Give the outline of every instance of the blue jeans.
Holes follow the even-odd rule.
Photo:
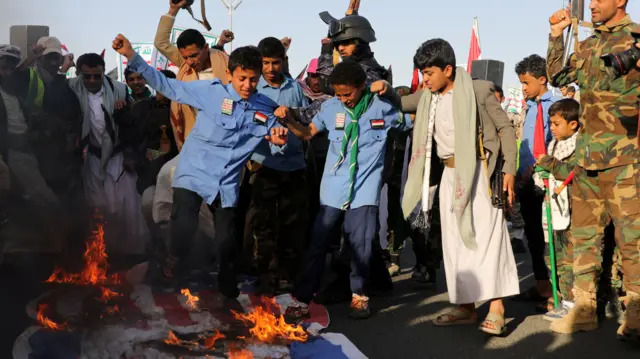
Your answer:
[[[372,249],[378,228],[378,206],[365,206],[343,212],[340,209],[322,205],[320,208],[315,220],[310,244],[302,264],[302,270],[298,279],[294,295],[296,299],[304,303],[310,303],[315,293],[320,287],[325,268],[326,256],[331,244],[331,240],[340,229],[342,223],[347,240],[352,249],[350,284],[352,293],[361,295],[365,295],[365,284],[369,278]]]

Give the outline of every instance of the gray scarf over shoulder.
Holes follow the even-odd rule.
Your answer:
[[[455,161],[454,188],[451,211],[456,215],[460,233],[465,246],[469,249],[475,250],[477,246],[472,220],[472,209],[470,203],[478,157],[477,152],[477,107],[472,78],[463,68],[457,67],[454,81],[453,102],[453,112],[455,131],[455,144],[454,151]],[[430,208],[430,203],[423,203],[430,200],[428,195],[423,197],[425,184],[430,180],[430,161],[432,154],[432,147],[435,121],[429,122],[429,116],[431,101],[433,95],[429,90],[425,90],[418,106],[413,134],[413,145],[408,171],[408,176],[402,201],[402,207],[405,218],[409,217],[419,204],[423,202],[418,216],[426,222],[427,215],[426,209]]]

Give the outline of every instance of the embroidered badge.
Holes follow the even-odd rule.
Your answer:
[[[344,130],[345,128],[346,113],[338,113],[336,114],[335,125],[335,129],[338,130]]]
[[[233,113],[233,105],[234,103],[232,99],[225,98],[223,101],[221,109],[222,114],[229,115],[230,117]]]
[[[383,119],[373,119],[375,120],[370,120],[371,128],[374,129],[384,129],[384,127],[385,123]]]
[[[261,125],[266,125],[267,119],[268,117],[260,112],[256,112],[254,118],[254,122]]]

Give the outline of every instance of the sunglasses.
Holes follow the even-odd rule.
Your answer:
[[[104,74],[87,74],[83,73],[82,76],[83,78],[88,80],[93,79],[98,80],[102,79],[103,75]]]

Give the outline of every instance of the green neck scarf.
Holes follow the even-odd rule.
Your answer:
[[[351,109],[343,106],[346,111],[349,115],[351,119],[345,130],[345,134],[343,138],[339,160],[334,167],[334,171],[344,162],[347,149],[351,142],[349,176],[349,186],[347,198],[341,209],[346,211],[349,207],[353,198],[354,187],[355,183],[355,177],[357,169],[358,142],[359,132],[359,118],[368,110],[374,96],[370,91],[368,87],[366,87],[361,98],[355,107]]]

